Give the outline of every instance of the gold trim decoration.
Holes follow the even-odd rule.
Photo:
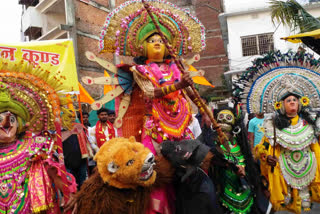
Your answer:
[[[155,32],[155,29],[151,27],[149,32],[145,35],[139,36],[140,32],[146,25],[150,24],[149,20],[150,18],[141,1],[142,0],[131,0],[125,2],[108,14],[104,25],[100,35],[100,41],[99,46],[101,52],[106,52],[115,53],[119,55],[132,56],[134,57],[144,55],[144,41],[150,34]],[[162,0],[145,0],[149,4],[152,11],[157,17],[159,24],[169,32],[171,38],[167,38],[172,46],[176,55],[185,55],[189,53],[197,53],[205,48],[205,28],[201,22],[187,10],[181,9],[170,2]]]
[[[47,69],[23,60],[19,62],[12,62],[1,58],[0,63],[0,77],[1,87],[4,87],[5,92],[1,92],[0,100],[2,100],[2,105],[0,105],[0,112],[7,111],[5,110],[13,111],[9,105],[4,105],[5,101],[19,103],[26,111],[27,116],[22,118],[24,120],[25,126],[23,131],[29,131],[36,134],[46,130],[56,131],[55,121],[59,120],[64,128],[71,129],[73,121],[72,120],[74,113],[66,106],[72,102],[71,98],[66,96],[62,91],[70,91],[68,86],[64,85],[61,80],[65,77],[57,73],[50,72],[49,67]],[[18,113],[17,116],[21,116]]]

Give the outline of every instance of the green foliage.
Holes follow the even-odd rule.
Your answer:
[[[320,28],[320,20],[314,17],[310,14],[298,3],[294,0],[280,1],[282,0],[270,0],[271,7],[271,16],[273,23],[278,22],[289,26],[291,30],[300,30],[300,32],[306,32],[318,29]]]

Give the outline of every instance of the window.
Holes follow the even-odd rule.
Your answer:
[[[261,34],[249,36],[241,37],[242,49],[243,56],[261,55],[273,50],[274,49],[273,38],[273,33],[267,33],[265,34]]]

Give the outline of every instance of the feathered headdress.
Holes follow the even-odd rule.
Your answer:
[[[253,66],[248,68],[234,84],[234,96],[237,101],[246,105],[245,110],[249,113],[254,113],[259,112],[270,113],[274,111],[274,108],[281,108],[276,104],[289,94],[293,94],[301,98],[302,105],[309,105],[313,108],[320,108],[320,74],[319,61],[315,59],[312,55],[301,52],[295,53],[291,51],[283,54],[278,51],[270,53],[261,58],[256,59],[253,63]]]

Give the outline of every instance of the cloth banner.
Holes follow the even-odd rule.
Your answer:
[[[71,40],[61,39],[63,40],[34,41],[30,42],[10,43],[0,43],[0,57],[5,58],[9,60],[18,62],[21,60],[25,60],[33,62],[35,65],[39,65],[44,68],[50,65],[50,71],[59,73],[67,78],[62,79],[63,84],[67,84],[71,89],[68,93],[74,93],[79,94],[79,90],[77,73],[73,43]]]

